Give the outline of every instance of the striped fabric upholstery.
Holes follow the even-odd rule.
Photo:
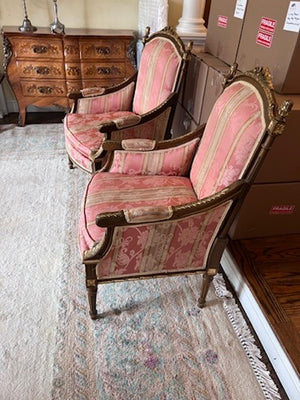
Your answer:
[[[188,178],[182,177],[156,176],[131,176],[99,172],[94,175],[88,184],[84,198],[83,210],[80,223],[79,231],[80,247],[82,251],[89,249],[97,242],[103,239],[106,229],[96,226],[95,221],[97,214],[112,211],[116,211],[138,207],[158,206],[167,206],[183,204],[195,201],[196,197],[190,182]]]
[[[132,101],[135,84],[134,81],[124,88],[116,92],[109,94],[87,98],[82,98],[78,100],[77,113],[82,114],[97,114],[110,112],[115,111],[126,111],[131,110]]]
[[[179,70],[181,58],[172,42],[165,38],[156,38],[147,43],[142,53],[138,76],[136,89],[133,102],[133,111],[138,114],[143,114],[155,108],[164,101],[174,89],[174,87]]]
[[[148,152],[142,151],[115,151],[113,163],[110,169],[110,173],[122,173],[130,175],[169,175],[186,176],[188,172],[197,146],[199,142],[199,137],[189,142],[170,149],[157,150]]]
[[[206,197],[215,193],[222,189],[241,177],[247,166],[264,133],[265,125],[262,100],[257,90],[251,85],[246,82],[235,82],[226,89],[217,101],[211,113],[198,151],[193,162],[190,176],[193,187],[199,199]]]
[[[97,266],[97,275],[99,279],[104,278],[112,278],[120,276],[129,276],[165,272],[171,272],[188,271],[194,269],[200,270],[205,268],[210,246],[215,236],[220,223],[228,210],[229,202],[215,209],[179,220],[159,223],[144,224],[139,226],[119,227],[115,229],[112,245],[108,252]]]

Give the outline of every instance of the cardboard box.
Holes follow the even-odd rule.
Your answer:
[[[247,5],[247,0],[212,0],[210,9],[207,32],[205,51],[217,57],[223,61],[231,65],[235,62],[244,21],[244,17]]]
[[[294,104],[292,109],[287,118],[287,122],[285,130],[281,136],[276,139],[271,149],[267,155],[259,172],[255,180],[256,183],[287,182],[300,182],[300,95],[291,95],[289,96],[276,94],[276,99],[279,105],[285,100],[288,99],[292,100]]]
[[[197,128],[197,124],[195,122],[189,114],[183,107],[180,103],[177,103],[175,112],[171,129],[171,132],[172,138],[175,138],[183,135]]]
[[[300,11],[300,5],[299,1],[282,0],[266,0],[262,1],[248,0],[248,3],[240,43],[238,50],[236,61],[240,70],[245,71],[253,68],[256,66],[268,66],[272,75],[275,90],[280,93],[289,93],[300,94],[300,81],[299,77],[300,65],[300,51],[299,28],[300,21],[299,17]]]
[[[203,99],[209,66],[205,62],[200,61],[202,59],[193,55],[188,65],[188,67],[182,100],[182,104],[185,109],[191,116],[198,125],[200,123],[200,119]]]
[[[251,188],[239,213],[236,218],[232,227],[228,235],[233,239],[240,239],[289,234],[300,233],[300,182],[294,183],[272,184],[254,184]]]
[[[213,56],[204,53],[201,57],[201,61],[207,65],[208,65],[208,72],[206,82],[201,109],[200,125],[207,122],[208,118],[215,103],[218,98],[223,91],[223,87],[224,77],[229,71],[230,67],[225,63]]]

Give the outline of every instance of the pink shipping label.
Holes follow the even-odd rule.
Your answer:
[[[218,18],[217,25],[221,27],[226,28],[227,26],[228,21],[228,17],[227,16],[223,16],[219,15]]]
[[[276,20],[265,17],[262,17],[259,29],[270,33],[274,33],[275,32],[276,22],[277,22]]]
[[[272,43],[273,35],[265,32],[259,31],[258,32],[256,39],[256,43],[260,45],[262,45],[268,48],[270,48]]]
[[[295,207],[295,205],[273,205],[268,213],[273,215],[276,214],[293,214]]]

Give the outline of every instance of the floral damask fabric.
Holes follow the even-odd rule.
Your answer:
[[[230,205],[230,202],[216,208],[207,212],[175,221],[165,221],[161,223],[146,224],[137,226],[127,227],[119,227],[115,230],[112,245],[109,251],[97,266],[97,274],[98,278],[150,273],[187,271],[195,269],[200,270],[205,268],[207,258],[211,243],[214,239],[220,224]]]
[[[247,166],[255,148],[257,143],[260,141],[265,128],[265,124],[262,100],[257,90],[251,85],[246,83],[236,82],[228,87],[222,94],[217,101],[209,117],[201,143],[192,166],[191,173],[191,180],[195,190],[199,199],[210,195],[219,191],[241,177]]]

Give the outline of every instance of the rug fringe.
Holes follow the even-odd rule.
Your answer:
[[[249,328],[240,310],[233,297],[232,293],[228,291],[222,274],[217,274],[214,278],[213,283],[217,297],[224,300],[223,305],[235,332],[248,358],[257,379],[267,400],[277,400],[281,399],[278,389],[270,375],[270,373],[267,369],[265,364],[261,360],[262,356],[260,350],[255,343],[255,339],[251,333]]]

